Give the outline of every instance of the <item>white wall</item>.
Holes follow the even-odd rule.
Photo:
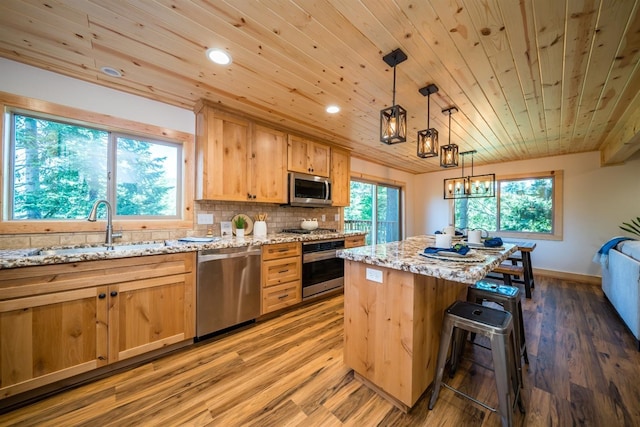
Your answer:
[[[415,207],[414,185],[415,175],[387,167],[356,158],[351,158],[351,169],[352,175],[355,173],[361,173],[365,175],[376,177],[385,180],[393,180],[402,182],[406,184],[402,202],[402,214],[405,226],[403,232],[405,237],[415,235],[414,227],[413,214]]]
[[[80,109],[108,115],[188,133],[195,134],[195,114],[191,111],[108,88],[19,63],[0,57],[0,91],[55,103]]]
[[[623,165],[600,167],[599,152],[586,153],[499,164],[473,168],[475,174],[494,173],[498,176],[507,174],[559,170],[564,170],[564,213],[563,224],[564,234],[563,241],[536,240],[537,247],[532,254],[534,268],[538,268],[587,275],[600,275],[600,266],[591,261],[600,246],[613,236],[626,234],[617,227],[623,222],[640,216],[640,151]],[[415,188],[421,190],[415,192],[414,227],[416,234],[432,233],[448,224],[451,213],[449,201],[443,199],[443,178],[458,176],[462,172],[458,169],[418,175],[415,180]]]

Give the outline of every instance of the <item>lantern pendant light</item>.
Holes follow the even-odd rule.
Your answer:
[[[440,149],[440,166],[445,168],[456,167],[458,166],[458,146],[455,144],[451,144],[451,114],[455,113],[458,111],[457,107],[452,107],[442,110],[443,114],[449,114],[449,141],[448,145],[442,146]]]
[[[438,92],[438,87],[434,84],[430,84],[418,90],[422,95],[427,97],[428,108],[427,115],[427,128],[417,132],[417,157],[424,158],[436,157],[438,154],[438,132],[435,128],[430,128],[429,124],[430,118],[430,95],[434,93]]]
[[[380,141],[389,145],[404,142],[406,141],[407,119],[407,113],[405,109],[399,105],[395,105],[396,79],[396,66],[407,59],[407,55],[400,49],[396,49],[382,58],[388,65],[393,67],[394,76],[393,79],[393,97],[392,106],[380,111]]]

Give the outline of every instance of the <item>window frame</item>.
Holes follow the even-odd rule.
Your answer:
[[[178,218],[139,217],[133,218],[126,216],[114,217],[114,228],[126,231],[188,229],[193,227],[194,181],[195,177],[194,160],[195,147],[193,134],[177,131],[170,129],[74,108],[21,96],[0,92],[0,106],[2,110],[2,118],[0,122],[0,133],[3,139],[0,148],[0,155],[2,159],[3,171],[0,177],[0,234],[20,234],[62,232],[87,232],[104,231],[104,221],[91,222],[82,220],[9,220],[9,206],[8,199],[12,180],[7,174],[11,172],[10,166],[12,149],[10,137],[11,125],[10,113],[14,112],[27,115],[100,129],[116,135],[123,135],[176,144],[182,147],[181,162],[181,175],[182,187],[178,190],[181,195],[178,201]]]
[[[553,224],[551,233],[529,232],[490,230],[491,235],[501,237],[517,239],[548,240],[563,240],[563,170],[546,171],[501,175],[496,175],[496,213],[500,216],[500,182],[532,179],[549,178],[553,178]],[[451,200],[451,223],[455,224],[455,200]],[[499,216],[498,218],[496,224],[500,223]]]

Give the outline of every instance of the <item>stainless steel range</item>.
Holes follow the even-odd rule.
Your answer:
[[[336,257],[336,251],[344,248],[344,238],[336,238],[338,239],[323,240],[304,242],[302,248],[303,253],[302,276],[302,298],[303,300],[319,296],[333,290],[343,288],[344,284],[344,259]]]

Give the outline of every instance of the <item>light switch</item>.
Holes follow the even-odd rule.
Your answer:
[[[213,214],[199,213],[197,216],[197,220],[198,224],[202,224],[209,225],[214,223],[214,216]]]
[[[340,220],[340,214],[335,214],[334,218],[334,222],[335,220],[336,222]]]
[[[321,216],[321,221],[324,222],[326,221],[326,216],[327,215],[323,214]]]
[[[381,270],[374,269],[370,268],[366,268],[366,279],[372,281],[380,283],[383,283],[383,275]]]

